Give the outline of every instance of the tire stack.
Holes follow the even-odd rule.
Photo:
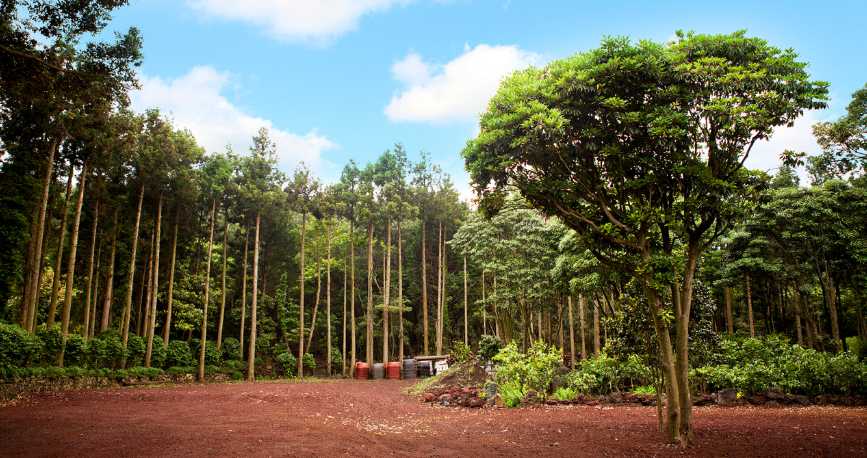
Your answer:
[[[409,358],[411,359],[404,359],[402,362],[402,369],[401,374],[403,379],[416,379],[418,374],[417,360]]]
[[[385,368],[383,363],[375,363],[373,364],[372,373],[372,378],[376,380],[380,380],[384,378],[385,374]]]
[[[432,376],[432,366],[431,361],[419,361],[417,367],[417,373],[419,378],[426,378]]]

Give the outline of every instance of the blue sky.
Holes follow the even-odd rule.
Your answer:
[[[782,130],[750,160],[754,168],[773,169],[780,149],[816,150],[809,131],[811,123],[835,117],[843,110],[852,92],[867,82],[867,40],[863,39],[867,1],[786,2],[602,1],[462,0],[134,0],[116,13],[110,28],[120,30],[135,24],[143,31],[145,60],[141,70],[142,89],[132,96],[135,110],[157,106],[170,115],[179,126],[189,128],[209,150],[220,150],[229,143],[238,151],[246,151],[250,137],[261,125],[272,129],[278,144],[281,168],[288,171],[302,160],[327,180],[333,179],[349,157],[364,164],[398,141],[404,144],[413,156],[424,149],[450,174],[465,195],[469,195],[459,151],[476,131],[477,117],[503,74],[528,65],[536,65],[594,47],[605,35],[625,35],[638,39],[669,40],[678,28],[712,34],[745,29],[777,46],[794,48],[809,65],[813,77],[831,82],[831,108],[808,114],[792,128]]]

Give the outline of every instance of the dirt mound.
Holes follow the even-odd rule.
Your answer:
[[[423,380],[410,389],[410,393],[421,395],[424,402],[435,402],[445,406],[478,407],[484,406],[486,400],[482,396],[481,388],[487,380],[487,374],[475,359],[456,364],[444,372],[428,379]]]

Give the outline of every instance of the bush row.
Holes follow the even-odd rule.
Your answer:
[[[64,347],[63,340],[59,325],[49,328],[40,325],[35,334],[30,334],[18,325],[0,323],[0,368],[50,366],[55,364],[61,351],[64,351],[64,365],[81,367],[90,369],[117,368],[121,367],[123,359],[127,359],[127,366],[139,366],[144,363],[146,350],[146,338],[130,334],[125,350],[120,334],[110,329],[89,341],[79,334],[69,334]],[[161,338],[155,337],[153,341],[151,367],[160,368],[196,366],[201,342],[197,338],[189,342],[176,340],[170,342],[166,347]],[[207,340],[205,350],[205,365],[218,366],[225,361],[241,360],[241,351],[238,339],[228,338],[223,341],[222,348],[218,351],[214,342]]]

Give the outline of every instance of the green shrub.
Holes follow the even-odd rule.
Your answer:
[[[332,373],[340,374],[342,370],[342,354],[340,350],[336,348],[332,347],[331,358],[331,369]]]
[[[166,350],[165,366],[166,365],[170,367],[187,367],[195,365],[196,361],[193,356],[190,346],[186,341],[180,340],[171,340]]]
[[[457,341],[452,344],[451,358],[452,357],[455,363],[462,363],[467,361],[473,357],[472,351],[470,347],[466,344],[462,342]]]
[[[144,363],[144,359],[146,350],[146,342],[143,337],[136,335],[129,335],[127,345],[127,353],[128,357],[127,364],[128,367],[140,366]]]
[[[570,373],[568,377],[568,385],[573,388],[579,393],[586,394],[606,394],[616,391],[623,391],[642,384],[649,384],[652,380],[652,369],[644,364],[639,355],[631,355],[622,360],[611,357],[604,352],[597,356],[580,362],[576,370]]]
[[[205,364],[217,366],[222,362],[222,355],[220,350],[217,350],[216,345],[213,341],[206,341],[205,350]],[[196,339],[193,339],[191,348],[193,348],[195,361],[198,361],[200,353],[200,341]]]
[[[229,369],[238,371],[239,370],[243,370],[246,366],[246,365],[243,361],[239,360],[228,360],[223,363],[223,367]]]
[[[126,370],[126,372],[129,377],[133,377],[146,378],[151,379],[159,376],[163,374],[163,372],[161,369],[154,367],[133,367]]]
[[[501,350],[493,359],[497,364],[496,380],[501,386],[510,383],[515,383],[521,386],[523,392],[532,390],[543,396],[548,393],[557,371],[561,367],[562,357],[562,352],[554,346],[549,346],[542,341],[536,341],[528,350],[526,354],[521,353],[513,341]]]
[[[638,386],[633,388],[632,393],[639,395],[656,395],[656,390],[655,386],[651,385],[645,385],[643,386]]]
[[[89,358],[91,367],[108,367],[115,368],[120,366],[125,354],[121,337],[115,330],[107,330],[91,340],[89,347]]]
[[[283,374],[288,377],[294,377],[296,373],[297,364],[297,360],[295,356],[290,352],[282,352],[276,356],[276,361],[280,367]]]
[[[511,381],[499,385],[498,391],[503,403],[507,407],[516,407],[520,404],[526,393],[526,392],[521,383],[515,381]]]
[[[12,324],[0,323],[0,368],[9,367],[25,366],[32,363],[39,358],[40,350],[40,342],[38,338],[32,335],[18,325]]]
[[[854,355],[860,360],[864,360],[867,355],[867,345],[860,337],[856,336],[846,337],[845,341],[847,350]]]
[[[221,349],[223,353],[223,357],[228,360],[240,360],[242,356],[242,350],[240,347],[240,343],[237,338],[230,337],[223,340]]]
[[[483,335],[479,342],[479,349],[478,356],[485,361],[490,361],[497,355],[502,348],[502,342],[497,336],[489,335]]]
[[[577,392],[574,388],[568,387],[560,387],[555,390],[554,394],[554,398],[560,401],[569,401],[575,399]]]
[[[64,354],[64,365],[71,366],[83,365],[88,363],[89,355],[89,347],[88,343],[84,337],[78,334],[69,334],[66,339]]]
[[[309,369],[314,369],[318,366],[313,355],[309,353],[304,353],[302,361],[304,368]]]
[[[165,372],[171,375],[177,375],[196,374],[197,368],[193,366],[171,366]]]
[[[164,367],[166,363],[167,357],[167,348],[162,339],[155,335],[152,343],[151,362],[151,367]]]
[[[41,325],[37,328],[36,335],[40,344],[39,355],[39,361],[43,364],[50,365],[55,363],[63,345],[62,333],[59,325],[55,325],[49,328],[45,325]]]

